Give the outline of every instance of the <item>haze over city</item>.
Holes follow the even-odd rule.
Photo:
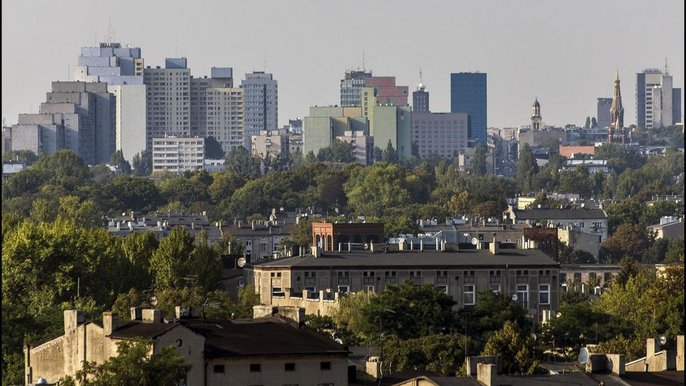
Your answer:
[[[209,75],[211,66],[233,67],[235,79],[242,79],[245,73],[262,70],[270,72],[279,83],[279,126],[291,118],[307,116],[310,105],[339,105],[339,83],[346,70],[363,67],[379,76],[396,76],[398,84],[416,88],[421,67],[423,81],[431,95],[431,111],[450,111],[450,72],[476,71],[488,73],[488,127],[511,127],[528,123],[531,104],[536,96],[541,103],[544,122],[555,125],[582,124],[586,116],[595,116],[597,97],[611,97],[615,71],[618,67],[623,89],[626,125],[635,124],[635,74],[648,67],[664,68],[666,57],[675,87],[684,87],[684,2],[677,0],[659,1],[496,1],[478,2],[424,1],[371,2],[367,1],[325,2],[298,1],[202,2],[196,5],[175,0],[138,2],[70,1],[58,2],[11,0],[2,2],[2,116],[8,125],[17,122],[17,114],[36,112],[54,80],[70,80],[70,72],[76,64],[81,48],[109,40],[141,48],[146,66],[163,66],[165,57],[187,56],[193,76]]]

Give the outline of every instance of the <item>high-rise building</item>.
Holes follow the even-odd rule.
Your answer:
[[[156,137],[152,139],[152,164],[153,172],[165,172],[176,173],[188,171],[202,170],[204,166],[204,138],[196,137],[183,137],[167,136],[165,137]]]
[[[408,86],[396,86],[396,78],[393,76],[373,76],[365,79],[364,87],[370,87],[374,89],[374,93],[377,103],[385,105],[406,106],[408,105]]]
[[[91,165],[107,163],[114,152],[115,140],[115,99],[113,94],[107,92],[107,84],[99,82],[75,82],[52,82],[52,92],[47,93],[46,101],[40,105],[39,114],[19,114],[18,123],[12,127],[12,150],[30,150],[39,155],[49,155],[63,149],[70,149],[87,164]]]
[[[681,88],[672,88],[672,110],[673,114],[672,123],[674,124],[682,122],[681,109]]]
[[[413,112],[430,112],[429,105],[429,92],[425,90],[425,85],[420,82],[418,86],[416,91],[413,92]]]
[[[487,74],[483,73],[473,73],[462,72],[451,74],[451,112],[456,113],[467,113],[469,116],[469,139],[471,143],[475,145],[479,143],[486,145],[487,139]]]
[[[100,43],[98,47],[83,47],[78,60],[78,64],[73,74],[74,80],[85,82],[107,82],[107,91],[115,95],[115,150],[121,150],[125,159],[131,162],[134,155],[145,149],[146,139],[146,88],[143,77],[144,61],[141,57],[141,49],[137,47],[122,47],[120,43]]]
[[[152,149],[152,139],[173,136],[186,137],[191,135],[190,78],[190,70],[187,66],[186,58],[166,58],[165,63],[165,68],[155,67],[157,68],[146,67],[144,71],[144,82],[147,87],[146,107],[147,122],[146,149]]]
[[[637,74],[636,89],[636,104],[637,126],[641,128],[650,129],[671,126],[674,122],[674,90],[672,87],[672,77],[666,70],[664,73],[658,69],[652,68]],[[680,99],[678,109],[680,114]]]
[[[244,91],[244,145],[247,149],[251,149],[249,143],[251,136],[258,135],[261,130],[276,130],[278,126],[278,83],[273,77],[271,73],[255,72],[246,74],[246,78],[241,83],[241,87]]]
[[[191,95],[190,99],[191,111],[191,136],[205,137],[212,136],[222,147],[225,152],[229,152],[233,147],[243,146],[244,132],[244,89],[233,87],[232,68],[211,67],[211,77],[191,78]]]
[[[612,104],[612,98],[597,98],[597,123],[598,127],[602,129],[609,128],[611,123],[610,109]]]
[[[363,115],[361,107],[321,106],[310,107],[310,114],[303,119],[302,152],[305,155],[312,151],[316,156],[321,149],[331,147],[337,137],[344,136],[347,131],[363,132],[365,135],[369,134],[369,121]]]
[[[363,70],[350,70],[345,72],[344,79],[341,80],[340,85],[340,105],[344,107],[357,106],[361,106],[361,88],[365,86],[365,81],[372,76],[372,71],[367,72]]]
[[[611,122],[608,138],[608,143],[612,143],[615,135],[619,135],[623,144],[626,140],[624,129],[624,123],[623,119],[624,115],[624,110],[622,105],[620,83],[619,74],[617,69],[614,85],[614,88],[611,109],[610,108]]]

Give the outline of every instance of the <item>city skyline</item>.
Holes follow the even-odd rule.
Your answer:
[[[339,84],[346,70],[364,67],[376,76],[395,76],[398,84],[415,91],[421,67],[423,82],[431,95],[431,111],[450,112],[450,73],[479,71],[488,75],[488,127],[510,127],[529,124],[531,102],[538,97],[544,122],[559,126],[570,123],[582,125],[586,116],[596,116],[597,98],[611,97],[616,69],[622,81],[626,126],[636,123],[636,74],[647,68],[663,68],[667,57],[674,87],[684,88],[684,3],[675,0],[656,3],[647,1],[567,2],[533,0],[515,4],[504,1],[470,4],[436,1],[424,2],[420,11],[411,2],[370,3],[359,0],[333,4],[302,1],[280,2],[265,0],[241,4],[204,3],[180,12],[185,5],[177,1],[136,3],[128,0],[115,4],[77,0],[58,3],[14,0],[2,3],[2,116],[8,125],[16,122],[19,113],[35,113],[54,80],[71,80],[81,48],[109,40],[141,48],[145,66],[163,66],[165,58],[185,56],[194,77],[209,76],[211,67],[232,67],[236,84],[252,71],[267,71],[279,82],[279,128],[293,118],[307,116],[310,106],[340,104]],[[26,30],[28,22],[42,27]],[[648,25],[645,20],[660,20],[659,24]],[[67,22],[71,17],[79,22]]]

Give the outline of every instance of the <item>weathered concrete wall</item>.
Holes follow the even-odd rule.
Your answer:
[[[63,348],[64,340],[62,336],[35,347],[29,348],[29,355],[25,355],[26,364],[25,362],[26,379],[27,383],[37,381],[39,377],[45,378],[49,383],[53,383],[59,380],[64,375],[64,361]]]
[[[468,375],[473,375],[471,376],[477,375],[478,368],[477,367],[478,363],[485,364],[492,364],[496,365],[496,371],[499,371],[499,365],[498,367],[499,362],[497,356],[470,356],[465,359],[465,369]]]
[[[154,344],[153,354],[158,352],[168,346],[174,347],[179,354],[183,357],[186,363],[192,365],[187,375],[187,385],[204,385],[205,381],[204,350],[205,338],[185,327],[178,325],[160,336]]]

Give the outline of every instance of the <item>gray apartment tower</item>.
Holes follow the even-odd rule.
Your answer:
[[[651,68],[645,69],[642,73],[637,73],[636,84],[636,104],[637,126],[641,128],[650,129],[671,126],[677,121],[673,120],[678,112],[680,121],[681,109],[681,94],[680,89],[672,89],[672,77],[665,68],[664,74],[660,69]],[[678,98],[674,98],[676,92]],[[675,105],[675,99],[679,102]]]
[[[246,78],[241,82],[241,88],[244,94],[244,145],[247,149],[251,149],[250,140],[251,136],[258,135],[261,130],[276,130],[278,126],[278,83],[270,73],[260,72],[255,72],[246,74]]]
[[[107,91],[107,84],[100,82],[73,82],[52,82],[52,91],[47,93],[45,102],[40,105],[39,114],[19,114],[18,123],[12,127],[12,150],[30,150],[39,155],[49,155],[63,149],[70,149],[90,165],[108,163],[114,151],[115,145],[115,97]]]
[[[609,128],[611,124],[610,110],[612,103],[612,98],[597,98],[597,123],[599,128]]]
[[[146,149],[152,150],[152,138],[161,138],[169,136],[187,137],[191,135],[191,107],[190,103],[191,81],[190,70],[187,66],[187,58],[166,58],[165,63],[165,68],[156,67],[152,68],[148,66],[144,70],[144,82],[147,87],[146,104],[147,108],[146,115],[147,132],[146,139]]]
[[[115,96],[115,150],[121,150],[125,158],[130,162],[135,154],[145,150],[146,138],[146,88],[143,75],[144,69],[144,61],[141,55],[141,49],[137,47],[122,47],[120,43],[100,43],[98,47],[85,47],[81,48],[78,64],[73,73],[74,80],[85,82],[107,82],[107,90]]]

